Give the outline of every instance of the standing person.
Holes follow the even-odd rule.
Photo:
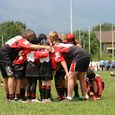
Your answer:
[[[44,58],[48,56],[49,55],[49,51],[42,52],[44,51],[41,52],[37,50],[36,51],[32,51],[26,54],[27,61],[28,63],[26,69],[26,76],[28,81],[27,88],[27,98],[29,102],[39,102],[36,98],[36,92],[37,80],[40,78],[38,77],[39,71],[39,58]]]
[[[68,33],[66,36],[66,42],[63,43],[68,43],[73,44],[79,47],[81,47],[81,46],[75,38],[74,34],[72,33]],[[80,79],[76,76],[78,75],[75,73],[74,86],[74,98],[72,99],[79,99],[80,97],[79,98],[78,86],[77,79]],[[68,64],[69,66],[71,65],[69,64]]]
[[[105,68],[108,72],[110,68],[110,64],[108,60],[105,60]]]
[[[51,48],[47,46],[46,48],[46,46],[34,45],[29,42],[30,41],[36,38],[36,36],[34,32],[32,30],[28,29],[24,32],[23,36],[21,36],[19,35],[12,38],[5,43],[0,49],[0,65],[2,76],[3,76],[5,85],[6,97],[9,101],[12,101],[14,98],[14,81],[15,77],[13,68],[12,63],[14,59],[15,59],[17,55],[20,50],[25,48],[25,49],[27,48],[32,49],[47,48]]]
[[[27,90],[25,90],[27,85],[27,81],[25,75],[25,71],[27,63],[26,60],[26,53],[30,52],[32,50],[28,49],[23,49],[25,50],[20,50],[18,53],[18,54],[13,62],[13,65],[15,77],[15,87],[14,85],[15,93],[15,101],[22,101],[22,102],[26,100],[25,95],[25,91]],[[38,39],[34,39],[30,41],[31,43],[35,44],[37,40]]]
[[[50,101],[51,89],[51,81],[53,78],[52,74],[52,70],[50,58],[50,52],[49,55],[47,57],[43,58],[39,58],[39,73],[41,84],[41,89],[40,87],[41,91],[41,99],[42,103],[50,102],[51,100]],[[47,45],[45,46],[50,45],[48,40],[45,34],[40,34],[38,38],[38,43],[41,45]],[[47,49],[40,49],[41,52],[43,52],[47,51]]]
[[[58,54],[57,57],[55,54],[54,56],[52,52],[51,58],[52,62],[52,67],[55,74],[54,75],[55,86],[57,94],[58,95],[57,100],[60,101],[64,100],[67,95],[67,87],[65,77],[66,74],[63,68],[61,63],[58,62],[58,59],[55,60],[55,58],[58,58]],[[55,31],[53,31],[49,33],[49,38],[56,37],[58,37],[58,33]],[[50,40],[51,42],[51,39]]]
[[[66,82],[65,78],[64,78],[66,74],[62,66],[60,65],[62,64],[58,64],[59,68],[58,66],[56,70],[55,69],[56,73],[54,77],[55,82],[55,86],[57,93],[58,97],[57,98],[58,101],[60,101],[64,100],[67,95],[67,89]]]
[[[24,58],[21,57],[22,53],[22,49],[20,52],[19,50],[18,56],[17,56],[15,60],[14,58],[13,64],[13,68],[15,76],[14,87],[15,101],[19,101],[21,98],[20,94],[21,82],[22,78],[25,77],[25,73],[26,63],[25,64],[26,59],[23,57]]]
[[[67,86],[68,90],[67,100],[71,100],[72,99],[72,95],[74,86],[74,73],[76,72],[78,74],[80,82],[82,97],[82,99],[88,99],[88,96],[85,90],[86,88],[85,76],[87,72],[89,65],[90,59],[90,55],[87,51],[80,47],[76,46],[72,44],[68,44],[60,43],[63,41],[56,37],[55,38],[51,38],[52,41],[54,45],[55,53],[59,54],[58,55],[58,57],[63,57],[61,58],[65,57],[66,61],[67,61],[71,64],[70,67],[69,72],[70,73],[66,74],[67,78],[67,82],[68,82]],[[65,66],[66,68],[66,65]]]
[[[103,71],[105,67],[105,61],[104,60],[100,60],[99,64],[101,69],[101,71]]]

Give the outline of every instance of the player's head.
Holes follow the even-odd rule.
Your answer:
[[[23,34],[23,37],[28,40],[28,41],[32,43],[36,38],[36,34],[30,29],[26,29]]]
[[[74,39],[76,38],[75,37],[74,34],[70,33],[66,35],[66,39],[68,43],[71,43],[76,45],[78,41]]]
[[[58,33],[56,31],[52,31],[49,33],[49,37],[52,42],[52,44],[55,40],[56,39],[58,38]]]
[[[94,78],[95,78],[96,75],[94,71],[92,70],[88,70],[87,75],[86,77],[90,79],[88,80],[90,80]]]
[[[42,45],[50,45],[49,41],[48,40],[46,35],[42,33],[42,34],[39,35],[38,39],[37,39],[39,44]]]

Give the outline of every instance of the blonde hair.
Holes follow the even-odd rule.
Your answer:
[[[49,38],[58,38],[58,33],[55,31],[51,31],[49,34]]]

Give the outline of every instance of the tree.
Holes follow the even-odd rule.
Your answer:
[[[96,38],[96,36],[93,30],[92,32],[91,30],[90,35],[90,47],[91,51],[90,51],[92,59],[94,58],[92,57],[95,57],[95,54],[98,59],[99,55],[99,42]],[[75,31],[77,32],[74,32],[75,36],[78,36],[76,37],[78,41],[81,39],[81,46],[88,51],[89,49],[89,32],[87,31],[82,31],[80,32],[81,36],[80,34],[81,38],[79,38],[79,31]]]
[[[8,22],[1,23],[0,26],[0,39],[2,42],[2,36],[3,38],[4,43],[6,41],[12,37],[17,35],[21,35],[24,30],[26,29],[26,25],[21,22],[15,21],[17,22],[12,21],[8,21]],[[1,46],[1,42],[0,44]]]
[[[112,29],[112,24],[110,23],[103,23],[105,24],[101,24],[101,30],[104,31],[111,31]],[[100,31],[100,25],[98,25],[94,27],[93,30],[94,31]],[[113,25],[113,29],[115,30],[115,25]]]

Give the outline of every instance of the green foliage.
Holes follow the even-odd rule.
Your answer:
[[[22,33],[26,28],[25,24],[24,24],[20,22],[9,21],[7,22],[1,23],[0,26],[0,41],[2,36],[3,38],[3,40],[4,42],[11,38],[11,37],[22,34]]]
[[[97,55],[98,57],[99,53],[99,42],[96,38],[96,36],[94,32],[92,30],[90,33],[90,49],[91,51],[90,52],[92,56],[93,59],[93,56]],[[89,49],[89,32],[87,31],[81,31],[80,33],[82,34],[80,35],[81,37],[80,39],[79,37],[79,33],[77,30],[75,33],[74,31],[75,36],[77,36],[77,40],[80,41],[81,38],[81,45],[81,46],[88,51]]]
[[[101,24],[101,30],[104,31],[111,31],[112,29],[112,23],[103,23],[105,24]],[[94,27],[93,30],[94,31],[100,31],[100,25],[98,25]],[[113,25],[113,29],[115,30],[115,25]]]

